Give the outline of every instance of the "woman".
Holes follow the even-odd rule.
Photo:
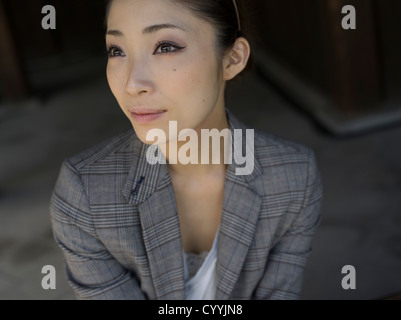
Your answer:
[[[297,299],[301,289],[303,270],[310,252],[312,239],[320,219],[321,185],[312,150],[258,130],[250,131],[226,109],[224,95],[226,83],[247,69],[251,53],[250,46],[241,29],[241,3],[229,0],[113,0],[108,5],[106,41],[109,58],[107,72],[109,85],[121,108],[131,122],[134,129],[65,161],[62,167],[52,200],[51,215],[55,238],[65,257],[68,278],[78,298],[85,299]],[[210,146],[199,141],[205,129],[219,131],[224,138],[232,137],[216,148],[216,140]],[[226,161],[225,156],[242,154],[246,152],[246,159],[253,162],[251,170],[238,175],[239,163]],[[156,145],[158,159],[166,160],[150,163],[150,145]],[[153,139],[151,132],[156,129],[166,134]],[[192,162],[185,161],[189,151]],[[254,133],[250,140],[245,132]],[[231,134],[242,132],[241,136]]]

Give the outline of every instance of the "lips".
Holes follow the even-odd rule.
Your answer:
[[[156,114],[162,113],[166,111],[167,110],[159,110],[143,108],[133,108],[129,110],[130,112],[131,113],[139,115]]]
[[[129,110],[130,113],[132,118],[138,123],[148,123],[153,121],[161,117],[165,112],[166,114],[166,110],[159,110],[144,108],[133,108]]]

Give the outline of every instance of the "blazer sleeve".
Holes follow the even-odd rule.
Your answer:
[[[310,150],[305,192],[302,209],[298,214],[291,226],[272,249],[269,254],[264,275],[255,292],[255,299],[277,299],[281,300],[298,299],[302,288],[303,274],[304,269],[311,251],[311,244],[317,228],[321,220],[321,215],[320,211],[322,199],[322,187],[321,178],[317,168],[314,153]]]
[[[68,162],[64,162],[51,199],[50,214],[54,238],[63,253],[67,278],[78,299],[110,299],[114,300],[131,299],[145,299],[138,282],[132,273],[115,260],[98,238],[94,227],[87,196],[81,179],[74,169]]]

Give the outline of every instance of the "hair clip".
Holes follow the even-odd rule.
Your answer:
[[[237,0],[232,0],[232,1],[236,15],[237,19],[238,28],[237,33],[238,31],[238,36],[240,36],[242,30],[241,27],[240,17],[238,7],[236,1]]]

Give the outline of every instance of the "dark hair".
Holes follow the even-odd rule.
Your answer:
[[[175,2],[176,2],[190,9],[196,16],[209,22],[215,27],[217,34],[217,48],[220,49],[220,54],[224,54],[228,50],[232,48],[235,43],[236,39],[240,36],[247,38],[249,41],[249,36],[247,34],[246,17],[245,16],[243,0],[217,0],[169,0]],[[252,68],[254,60],[252,54],[251,55],[247,65],[240,75],[246,72]],[[107,17],[113,0],[109,0],[108,3],[106,13],[106,26],[107,24]],[[238,9],[238,18],[236,6]]]

